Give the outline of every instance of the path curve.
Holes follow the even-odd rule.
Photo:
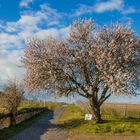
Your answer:
[[[57,109],[53,112],[47,112],[41,116],[41,118],[30,127],[25,129],[18,134],[14,136],[15,137],[8,139],[11,140],[67,140],[68,132],[61,127],[57,124],[59,119],[64,111],[65,109],[65,107],[61,107]]]

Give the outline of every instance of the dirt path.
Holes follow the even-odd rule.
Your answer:
[[[29,128],[26,129],[21,132],[12,138],[8,140],[67,140],[67,138],[68,132],[62,128],[57,124],[59,118],[62,114],[64,110],[64,107],[62,107],[58,109],[53,113],[53,112],[46,113],[35,123]]]

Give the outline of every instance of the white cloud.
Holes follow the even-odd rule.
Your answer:
[[[117,11],[123,14],[128,14],[136,12],[136,9],[130,6],[129,7],[125,5],[124,0],[110,0],[106,1],[102,1],[104,2],[98,1],[94,4],[92,5],[87,5],[81,4],[78,9],[74,10],[72,16],[78,16],[89,13],[101,13],[109,11]]]
[[[60,13],[58,13],[56,9],[53,9],[46,4],[44,4],[40,6],[40,10],[36,11],[30,11],[32,10],[26,11],[25,10],[22,14],[21,12],[20,19],[18,21],[14,22],[7,22],[6,27],[6,28],[0,25],[0,28],[2,28],[9,32],[14,32],[14,31],[16,32],[20,30],[25,30],[27,29],[31,31],[39,30],[39,25],[44,24],[42,25],[49,26],[58,25],[59,23],[60,18],[62,17]]]
[[[76,10],[72,12],[74,13],[70,16],[78,16],[89,13],[93,13],[94,11],[94,6],[90,6],[81,4],[79,8]]]
[[[53,28],[41,30],[35,33],[34,36],[35,37],[42,39],[46,39],[44,38],[51,36],[57,39],[64,38],[68,36],[68,33],[70,29],[69,27],[67,27],[59,29]]]
[[[101,13],[107,11],[117,10],[120,11],[124,5],[124,4],[123,0],[108,0],[110,1],[102,2],[95,4],[94,9],[95,7],[95,12]]]
[[[17,42],[18,41],[18,37],[15,35],[10,35],[6,33],[1,33],[0,36],[0,44],[3,44],[8,42],[8,41],[12,43]]]
[[[121,12],[122,10],[122,14],[126,14],[135,13],[137,10],[136,9],[132,7],[128,7],[127,9],[122,9]]]
[[[58,13],[57,10],[51,8],[46,4],[40,6],[40,10],[36,11],[31,11],[25,12],[20,15],[20,19],[15,22],[12,22],[0,23],[0,32],[1,30],[0,39],[0,47],[3,48],[3,47],[7,48],[12,46],[20,48],[23,47],[24,43],[27,39],[31,37],[36,33],[42,30],[42,26],[46,28],[50,28],[47,26],[50,26],[59,25],[59,21],[61,18],[61,14]],[[49,33],[49,30],[48,31]]]
[[[6,80],[11,79],[17,77],[15,78],[20,78],[22,77],[24,73],[24,69],[20,67],[21,65],[21,57],[23,53],[23,51],[21,50],[16,50],[10,51],[10,52],[5,50],[1,50],[0,61],[0,73],[1,73],[0,77],[1,83],[4,83]]]
[[[32,4],[34,0],[21,0],[20,5],[20,7],[28,7],[28,6],[31,2]]]
[[[43,39],[47,36],[61,37],[66,35],[67,34],[68,28],[62,28],[58,25],[60,25],[60,21],[62,16],[60,12],[59,14],[56,9],[53,9],[46,4],[44,4],[40,6],[40,10],[36,11],[32,11],[30,10],[22,12],[19,19],[17,21],[13,22],[0,22],[0,66],[0,79],[0,83],[4,83],[5,80],[10,77],[22,77],[22,73],[24,73],[24,72],[23,68],[19,67],[21,64],[21,58],[23,55],[23,49],[26,43],[25,42],[31,37],[37,36],[38,37],[42,39]]]

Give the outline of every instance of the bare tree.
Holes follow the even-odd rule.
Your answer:
[[[2,98],[0,105],[2,107],[6,109],[6,110],[10,115],[11,120],[10,121],[10,126],[15,125],[16,123],[15,117],[17,113],[17,110],[20,104],[23,97],[24,91],[23,87],[20,84],[20,86],[15,82],[10,81],[3,89],[2,95],[1,99]]]
[[[129,95],[137,95],[136,90],[135,90],[138,80],[136,73],[136,71],[139,67],[139,52],[140,54],[139,47],[137,44],[138,40],[133,31],[129,26],[125,26],[117,24],[112,25],[101,28],[95,24],[92,20],[79,20],[73,22],[68,38],[59,41],[52,38],[47,39],[42,41],[35,39],[30,40],[25,50],[25,54],[23,60],[27,73],[25,80],[28,88],[33,89],[53,89],[57,94],[61,95],[78,94],[88,99],[92,108],[94,117],[96,120],[96,122],[102,122],[102,120],[100,112],[100,108],[104,101],[105,101],[114,93],[120,95],[120,94]]]

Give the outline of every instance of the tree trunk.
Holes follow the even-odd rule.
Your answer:
[[[92,111],[92,113],[94,118],[93,118],[96,122],[97,123],[102,123],[103,121],[101,117],[100,106],[98,102],[94,101],[93,100],[93,99],[90,100],[90,104]]]
[[[13,113],[10,113],[10,126],[12,126],[16,125],[16,121],[15,116]]]

